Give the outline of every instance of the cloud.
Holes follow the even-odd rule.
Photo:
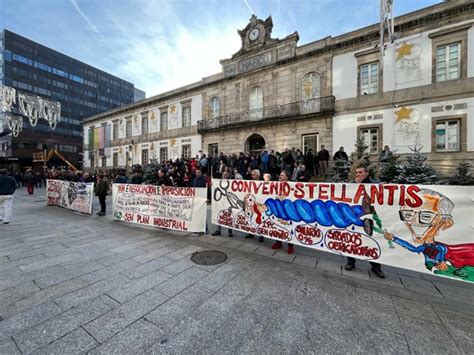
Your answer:
[[[116,75],[134,83],[136,87],[146,91],[147,98],[200,80],[204,77],[221,72],[220,59],[228,58],[240,48],[240,38],[235,31],[243,25],[227,20],[220,23],[203,15],[199,18],[202,20],[193,25],[186,19],[178,16],[179,10],[168,3],[159,3],[159,20],[148,18],[153,14],[157,13],[156,3],[148,2],[139,4],[143,5],[140,16],[141,21],[123,21],[123,17],[118,14],[109,13],[105,22],[110,26],[106,33],[116,33],[111,46],[116,48],[115,66],[112,72]],[[213,21],[214,26],[206,25]]]
[[[97,28],[91,21],[84,13],[80,8],[76,1],[77,0],[70,0],[75,9],[79,14],[79,15],[83,17],[84,21],[85,20],[95,33],[100,34],[99,30]]]

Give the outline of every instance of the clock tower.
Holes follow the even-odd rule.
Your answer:
[[[249,22],[245,28],[237,31],[241,39],[242,45],[239,51],[234,54],[230,59],[225,59],[220,61],[223,67],[224,76],[227,77],[254,70],[274,63],[280,60],[285,60],[295,55],[297,43],[299,36],[297,31],[281,40],[277,38],[272,38],[271,34],[273,26],[273,22],[270,15],[266,20],[259,19],[254,15],[252,15]]]

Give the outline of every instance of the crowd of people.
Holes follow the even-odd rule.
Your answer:
[[[208,198],[210,202],[210,192],[211,178],[277,181],[292,181],[307,182],[315,176],[326,178],[329,169],[330,153],[322,144],[320,151],[314,154],[310,148],[304,155],[299,149],[294,148],[279,152],[263,150],[258,154],[244,153],[226,155],[222,152],[212,157],[208,157],[200,152],[195,158],[164,161],[160,164],[145,167],[135,166],[130,170],[122,169],[98,169],[87,172],[47,170],[40,172],[34,172],[30,169],[21,174],[14,174],[8,184],[14,184],[16,189],[25,185],[30,196],[34,193],[34,188],[46,186],[46,179],[56,179],[75,182],[95,182],[94,193],[98,197],[101,208],[97,215],[103,217],[106,213],[106,197],[110,192],[111,183],[148,184],[183,187],[208,187]],[[333,156],[336,170],[349,164],[349,158],[342,146]],[[368,170],[363,167],[358,167],[355,182],[361,183],[374,182],[368,178]],[[390,156],[390,150],[387,145],[378,158],[380,162],[386,162]],[[372,264],[372,270],[377,276],[384,277],[379,264]],[[349,257],[345,270],[353,270],[355,263],[355,259]],[[4,223],[8,223],[11,213],[11,199],[8,199],[10,215],[2,215]],[[277,241],[272,244],[272,249],[279,249],[283,247],[282,242]],[[222,228],[218,226],[211,234],[220,236]],[[290,255],[294,252],[293,244],[288,243],[287,251]],[[228,228],[228,237],[234,236],[232,230]],[[255,238],[253,234],[247,234],[245,238]],[[258,240],[264,243],[264,238],[260,236]]]

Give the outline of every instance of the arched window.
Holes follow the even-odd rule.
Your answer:
[[[220,114],[220,102],[218,97],[214,97],[209,101],[208,114],[208,118],[215,118],[219,116]]]
[[[303,78],[302,83],[302,101],[306,101],[311,100],[315,98],[319,98],[320,96],[320,78],[318,74],[313,72],[308,74]]]
[[[306,114],[318,112],[320,111],[320,99],[319,101],[320,93],[320,76],[316,73],[313,72],[308,74],[303,78],[302,83],[302,101],[300,106],[300,110],[301,114]]]
[[[250,91],[249,100],[249,114],[250,118],[261,118],[263,115],[263,89],[260,87],[255,87]]]

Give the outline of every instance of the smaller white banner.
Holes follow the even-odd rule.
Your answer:
[[[54,205],[80,212],[88,214],[92,214],[92,204],[94,187],[94,183],[71,182],[59,180],[51,180],[47,179],[47,205]]]
[[[161,228],[192,232],[205,232],[206,220],[206,212],[207,188],[201,188],[175,187],[166,186],[121,184],[113,184],[113,205],[114,219],[118,220]]]

